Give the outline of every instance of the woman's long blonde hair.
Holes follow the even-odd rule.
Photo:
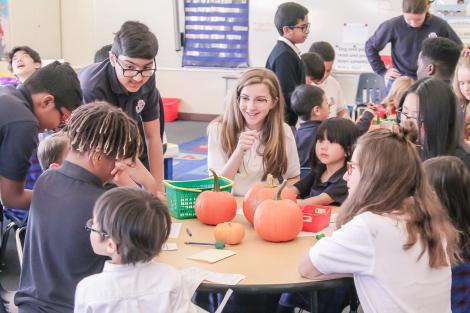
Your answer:
[[[337,220],[337,226],[340,227],[362,212],[370,212],[380,215],[394,215],[406,221],[406,227],[408,235],[407,240],[403,247],[405,251],[409,249],[419,240],[422,246],[422,250],[419,259],[427,250],[429,257],[429,267],[434,268],[449,265],[446,255],[445,244],[447,244],[447,254],[451,262],[454,263],[459,260],[458,247],[458,233],[451,223],[447,214],[427,181],[419,155],[414,144],[405,138],[403,134],[384,129],[378,129],[359,138],[356,149],[358,166],[360,170],[360,187],[354,190],[343,204]]]
[[[263,158],[263,163],[264,173],[262,179],[264,181],[269,173],[281,180],[287,169],[287,159],[286,142],[283,124],[284,122],[284,111],[285,103],[279,83],[275,75],[272,71],[261,68],[256,68],[248,70],[242,74],[226,103],[225,114],[217,119],[216,122],[221,122],[220,135],[222,147],[227,156],[231,156],[237,146],[239,134],[245,130],[246,123],[240,110],[239,100],[242,89],[247,86],[258,84],[263,84],[269,89],[270,95],[276,104],[269,112],[265,120],[260,133],[260,148],[258,152]]]
[[[454,73],[453,86],[454,93],[456,94],[460,104],[464,113],[464,115],[470,114],[470,100],[467,100],[460,90],[460,88],[458,78],[458,73],[459,69],[464,68],[465,68],[470,71],[470,54],[468,51],[469,47],[465,47],[463,50],[458,62]]]
[[[387,95],[383,101],[388,115],[395,114],[397,108],[401,98],[405,93],[408,88],[414,83],[413,79],[407,76],[401,76],[396,78],[391,87]],[[395,100],[397,99],[399,100],[396,103]]]

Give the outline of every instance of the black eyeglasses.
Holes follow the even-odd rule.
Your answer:
[[[93,219],[89,219],[86,223],[85,226],[85,230],[89,232],[91,232],[92,231],[97,233],[103,237],[108,238],[106,237],[110,237],[109,236],[106,232],[95,229],[91,226],[93,226]]]
[[[311,23],[308,23],[303,25],[297,26],[288,26],[289,28],[293,29],[297,28],[302,30],[301,31],[304,33],[307,33],[309,30]]]
[[[150,77],[155,74],[156,68],[138,70],[136,69],[130,69],[124,68],[122,64],[119,61],[118,57],[116,55],[116,60],[117,64],[121,67],[124,78],[125,77],[131,78],[136,76],[140,74],[143,77]],[[153,61],[155,65],[156,64],[155,59]]]

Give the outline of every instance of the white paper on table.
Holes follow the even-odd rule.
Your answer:
[[[232,256],[236,254],[234,251],[222,249],[207,249],[205,250],[195,254],[188,257],[190,259],[203,261],[211,263],[214,263],[226,258]]]
[[[172,223],[171,226],[169,237],[169,238],[173,239],[177,239],[179,235],[182,225],[182,223]]]
[[[180,271],[185,280],[192,281],[194,282],[199,281],[199,283],[195,286],[194,291],[195,291],[201,282],[205,280],[206,281],[219,284],[232,285],[236,285],[247,276],[240,274],[231,274],[214,272],[204,269],[197,267],[190,267],[180,270]]]
[[[162,251],[173,251],[178,250],[178,247],[176,243],[172,243],[166,242],[162,245]]]

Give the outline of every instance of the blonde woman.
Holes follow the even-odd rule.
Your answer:
[[[395,79],[386,97],[383,101],[384,106],[386,110],[387,118],[396,118],[396,111],[398,107],[401,98],[405,93],[408,88],[415,82],[411,77],[406,76],[402,76]]]
[[[272,71],[260,68],[247,70],[238,80],[230,98],[228,98],[224,115],[218,118],[208,126],[208,167],[216,170],[219,174],[235,181],[233,189],[234,195],[242,196],[255,184],[266,180],[268,174],[272,174],[277,180],[286,179],[293,183],[299,180],[300,168],[296,144],[292,131],[288,125],[284,123],[284,111],[285,105],[278,80]]]

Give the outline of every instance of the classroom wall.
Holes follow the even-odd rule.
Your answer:
[[[56,30],[50,29],[46,42],[34,35],[28,36],[15,34],[20,42],[27,38],[27,43],[35,47],[40,47],[40,51],[50,49],[48,42],[54,42],[55,49],[51,54],[58,58],[63,58],[77,67],[82,67],[92,62],[94,52],[102,46],[111,42],[115,32],[125,20],[137,20],[147,24],[158,37],[160,46],[157,58],[157,85],[163,96],[182,98],[182,104],[180,111],[189,113],[220,114],[223,110],[226,91],[233,83],[233,79],[228,77],[236,77],[240,70],[217,69],[181,68],[182,51],[175,51],[173,12],[174,0],[141,0],[134,2],[122,0],[40,0],[41,5],[23,12],[22,19],[27,20],[31,14],[41,21],[37,12],[48,12],[46,16],[53,16],[52,20],[59,24],[59,40]],[[305,52],[313,40],[325,40],[335,43],[341,40],[341,29],[344,22],[370,22],[369,33],[374,31],[379,22],[400,13],[400,0],[363,0],[359,1],[337,0],[301,0],[297,1],[310,9],[311,32],[306,43],[299,47]],[[278,35],[273,25],[273,16],[277,7],[284,0],[250,0],[250,66],[264,66],[265,61]],[[343,87],[347,101],[352,102],[354,98],[358,73],[334,73]],[[36,1],[14,0],[17,6],[24,6],[28,3],[36,3]],[[34,22],[25,21],[23,25],[34,25]],[[180,9],[184,1],[179,0]]]

